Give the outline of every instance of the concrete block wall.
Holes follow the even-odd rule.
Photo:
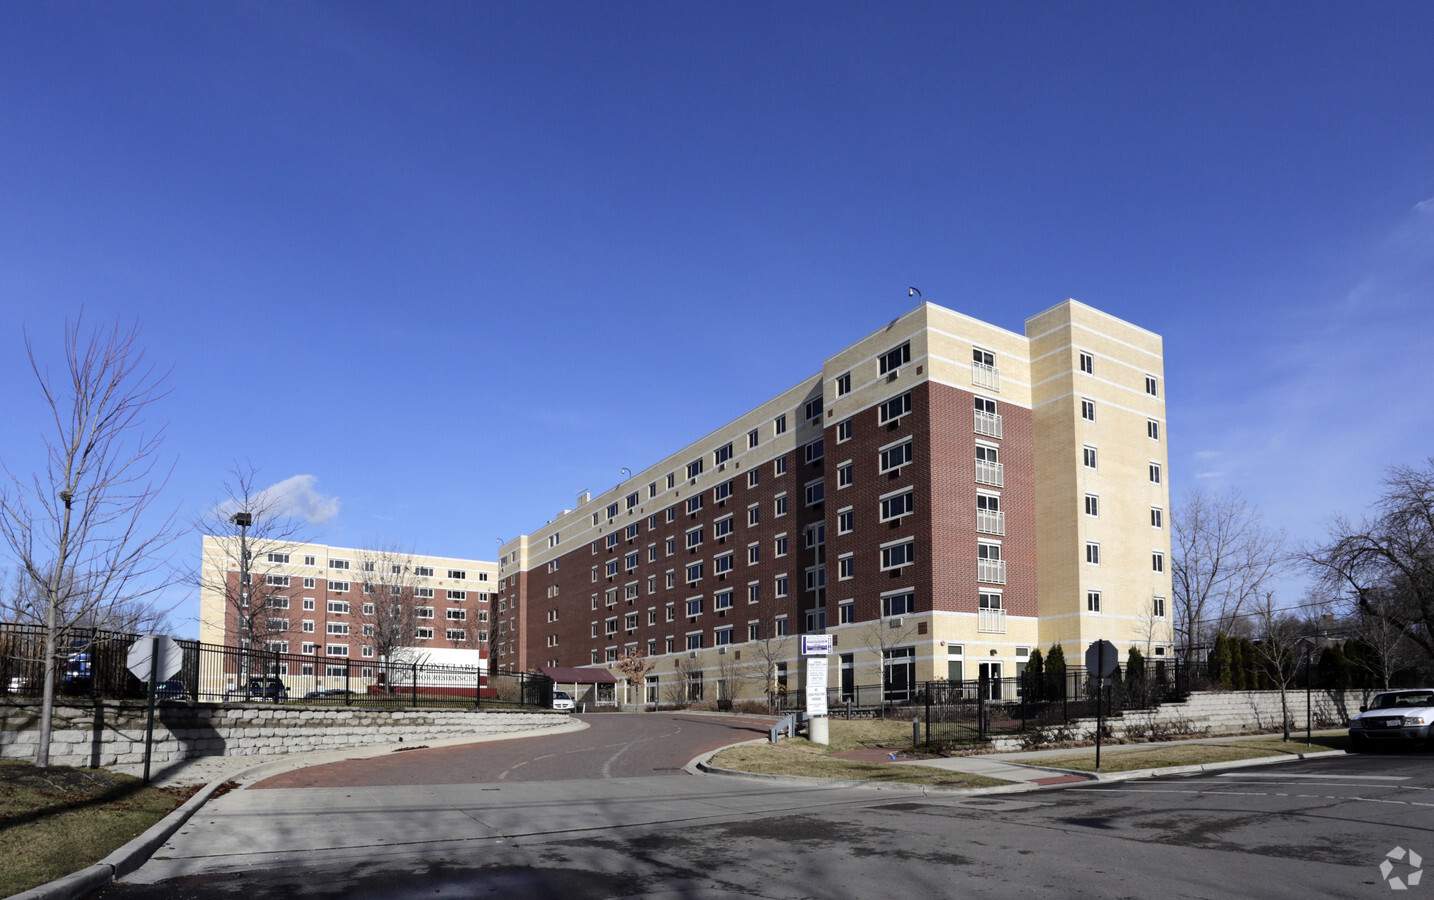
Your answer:
[[[198,756],[232,756],[288,753],[390,743],[423,741],[474,735],[516,734],[554,727],[567,721],[566,714],[542,710],[402,709],[393,710],[352,707],[302,707],[286,705],[165,704],[156,708],[152,762],[157,765]],[[143,702],[103,701],[84,705],[57,705],[55,709],[50,754],[52,764],[97,767],[143,762],[146,712]],[[34,759],[39,737],[40,704],[11,702],[0,703],[0,758]]]

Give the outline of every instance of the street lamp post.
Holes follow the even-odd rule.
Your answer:
[[[247,529],[252,526],[252,512],[242,511],[232,514],[229,521],[240,529],[240,580],[239,589],[240,593],[239,614],[241,618],[243,632],[252,648],[254,634],[253,621],[254,613],[249,567],[249,552],[247,544]],[[242,648],[238,675],[244,685],[246,699],[248,698],[250,661],[247,653]]]

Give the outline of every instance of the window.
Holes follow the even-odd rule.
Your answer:
[[[656,575],[649,575],[647,579],[647,594],[653,594],[656,590]]]
[[[749,622],[748,624],[747,641],[754,641],[759,640],[761,631],[759,622]]]
[[[731,572],[733,567],[733,554],[729,552],[714,558],[714,574],[720,575]]]
[[[815,566],[807,569],[805,573],[806,583],[806,591],[812,592],[824,589],[826,585],[825,566]]]
[[[727,610],[732,608],[732,589],[728,589],[717,592],[714,596],[714,610]]]
[[[461,643],[467,640],[466,632],[461,629],[445,629],[445,638],[452,643]],[[366,646],[362,649],[369,651],[364,654],[371,657],[371,647]]]
[[[732,493],[732,482],[728,481],[715,486],[713,490],[714,502],[720,502],[729,498]]]
[[[615,531],[607,535],[606,540],[606,548],[611,549],[615,547],[619,541],[619,533]]]
[[[303,620],[301,624],[301,633],[315,633],[315,622],[312,620]]]
[[[340,559],[329,559],[329,568],[337,570],[350,570],[350,564],[348,560]]]
[[[350,583],[345,581],[330,581],[328,584],[328,589],[330,593],[347,593],[350,588]]]
[[[331,614],[348,614],[350,610],[350,604],[346,601],[342,601],[332,600],[327,602],[327,611]]]
[[[348,646],[345,644],[342,645],[336,644],[325,645],[325,655],[332,657],[348,657]],[[344,674],[344,667],[339,667],[339,674]]]
[[[998,610],[1003,608],[1003,599],[1001,593],[991,592],[978,592],[978,609],[991,609]]]
[[[316,557],[311,555],[307,555],[303,557],[305,566],[313,567],[316,566]]]
[[[824,454],[824,440],[820,438],[809,443],[804,447],[805,461],[811,463],[823,458]]]
[[[747,445],[748,449],[752,449],[758,446],[759,442],[759,433],[758,429],[753,429],[747,433]]]
[[[1164,553],[1156,551],[1152,555],[1152,570],[1157,573],[1162,573],[1165,571],[1164,558]]]
[[[748,552],[747,556],[749,565],[757,564],[760,560],[760,551],[758,543],[752,543],[748,545]]]
[[[774,557],[780,557],[786,556],[788,552],[788,538],[786,534],[778,535],[774,540]]]
[[[714,522],[714,537],[721,538],[728,536],[732,533],[733,527],[731,514],[719,519]]]
[[[1166,618],[1166,597],[1159,595],[1155,595],[1152,599],[1152,613],[1155,618]]]
[[[784,598],[788,596],[788,578],[785,574],[775,578],[775,597],[780,598]]]
[[[605,635],[610,637],[618,632],[618,621],[617,617],[612,617],[605,620]]]
[[[289,630],[289,620],[286,618],[270,618],[266,620],[266,629],[271,632],[283,632]],[[344,625],[345,631],[342,633],[347,633],[347,625]]]
[[[466,570],[462,570],[448,569],[446,577],[451,580],[467,580]]]
[[[854,600],[844,600],[839,603],[838,612],[839,610],[838,624],[851,624],[855,622],[854,613]]]
[[[627,571],[632,571],[638,567],[640,555],[638,551],[634,551],[626,554],[624,560],[624,566]]]
[[[674,521],[677,514],[675,505],[667,508],[665,512],[666,518],[666,522],[670,523]]]
[[[910,393],[906,392],[879,405],[879,422],[884,423],[895,421],[911,411],[911,402]]]
[[[774,635],[780,637],[788,635],[787,615],[779,615],[774,620]],[[779,669],[785,668],[785,664],[779,663],[778,665]]]
[[[747,474],[747,488],[756,488],[760,483],[760,470],[753,468]]]
[[[1154,396],[1158,396],[1158,386],[1157,377],[1150,375],[1145,375],[1145,390],[1147,394]]]
[[[670,490],[675,486],[675,480],[676,478],[675,473],[668,473],[666,477],[666,488]]]
[[[605,573],[608,578],[615,577],[618,573],[619,565],[618,560],[614,559],[606,561],[605,568]]]
[[[337,622],[329,622],[326,626],[326,633],[330,635],[349,635],[349,624],[345,622],[341,623]]]
[[[700,561],[686,566],[686,579],[687,583],[693,583],[702,579],[704,564]]]
[[[1150,520],[1151,526],[1158,529],[1163,527],[1163,510],[1158,507],[1152,507],[1150,511]]]
[[[787,497],[785,493],[781,493],[774,500],[774,515],[778,517],[786,515],[787,511]]]
[[[730,460],[733,450],[732,444],[730,442],[714,450],[714,464],[720,465]]]
[[[691,462],[686,467],[686,477],[689,479],[694,479],[702,473],[704,464],[703,459],[699,458]]]
[[[435,617],[435,611],[433,607],[415,607],[414,612],[416,618],[423,619],[431,619]]]
[[[780,435],[786,432],[787,428],[787,418],[785,414],[777,416],[774,420],[774,435]]]
[[[687,531],[685,546],[690,549],[699,546],[703,543],[703,532],[704,530],[702,526],[698,526]]]
[[[701,632],[686,634],[686,648],[689,650],[701,649],[703,645],[703,637]]]
[[[658,623],[657,611],[656,607],[650,607],[647,611],[647,626],[654,626]]]
[[[852,508],[847,508],[838,512],[838,534],[846,534],[851,532],[853,528],[852,512]]]
[[[290,554],[279,552],[271,552],[267,554],[267,558],[270,563],[288,564],[290,561]]]
[[[315,589],[316,585],[316,579],[312,577],[304,577],[302,580],[302,587],[305,589]]]
[[[805,547],[809,549],[825,545],[825,527],[824,523],[819,522],[811,525],[807,526],[804,532],[805,542]]]
[[[1101,612],[1101,593],[1098,591],[1087,591],[1087,611],[1093,613],[1097,613]]]
[[[854,577],[854,559],[852,555],[848,554],[838,559],[839,571],[839,580],[846,580]]]
[[[634,631],[639,625],[639,612],[627,613],[624,619],[624,629],[628,631]]]
[[[909,342],[905,342],[899,346],[888,351],[879,358],[879,374],[883,375],[895,370],[910,361],[910,349]]]
[[[667,556],[671,556],[675,551],[675,538],[671,537],[665,538],[665,552]]]
[[[731,645],[732,640],[732,626],[728,626],[714,630],[714,645],[719,646]]]
[[[852,465],[850,462],[845,462],[837,466],[837,483],[839,489],[851,486],[853,482]]]
[[[311,655],[315,653],[317,646],[317,644],[313,642],[303,642],[301,645],[301,653],[307,655]],[[312,629],[307,629],[308,631],[312,631]]]
[[[880,472],[885,473],[897,469],[912,462],[913,458],[913,443],[911,439],[907,439],[900,443],[880,450]]]
[[[1151,483],[1157,484],[1161,484],[1161,464],[1152,461],[1149,465],[1149,478]]]
[[[266,597],[266,607],[272,609],[288,609],[290,605],[290,597],[279,595],[271,595]]]
[[[446,619],[453,621],[466,621],[467,611],[463,609],[446,609]]]
[[[698,494],[688,498],[686,502],[686,511],[689,515],[694,514],[702,509],[704,504],[704,495]]]
[[[633,523],[626,526],[625,533],[626,539],[630,541],[636,539],[639,535],[640,531],[638,523]]]
[[[1086,563],[1093,565],[1100,565],[1100,545],[1096,542],[1087,542],[1086,547]]]
[[[1095,422],[1095,405],[1094,401],[1087,399],[1081,399],[1081,418],[1087,421]]]
[[[759,524],[759,504],[753,504],[747,508],[748,510],[747,522],[748,526],[754,526]]]
[[[304,610],[309,611],[315,610],[315,598],[309,597],[303,598],[302,606]]]
[[[914,539],[905,539],[905,540],[882,546],[881,551],[881,567],[882,571],[902,567],[914,563]]]
[[[434,570],[432,567],[424,566],[416,566],[414,569],[415,576],[422,577],[432,577],[434,574]]]
[[[824,480],[816,480],[806,484],[804,490],[805,506],[812,506],[824,501]]]
[[[836,393],[838,397],[844,396],[851,392],[851,374],[848,372],[837,377],[835,381]]]
[[[1083,448],[1083,462],[1085,467],[1093,469],[1097,469],[1097,448],[1088,445]]]
[[[648,488],[648,498],[650,499],[656,497],[659,489],[656,481],[649,483]]]
[[[671,622],[675,621],[675,602],[668,602],[665,607],[666,613],[665,622]]]
[[[912,591],[906,590],[882,596],[882,616],[886,617],[907,615],[914,612],[914,595]]]
[[[666,574],[665,588],[670,589],[675,588],[676,580],[675,570],[668,570]]]
[[[1160,437],[1159,432],[1160,428],[1159,423],[1155,420],[1148,420],[1147,425],[1147,434],[1148,438],[1155,441],[1159,441]]]
[[[1084,500],[1085,512],[1086,516],[1099,517],[1099,499],[1097,495],[1091,494],[1086,494]]]
[[[914,493],[912,489],[906,489],[900,492],[881,498],[881,518],[883,522],[910,514],[914,511]]]
[[[759,603],[761,598],[760,593],[760,586],[758,582],[753,582],[748,585],[748,604],[755,604]]]
[[[819,419],[823,410],[823,397],[816,397],[806,402],[804,409],[804,418],[809,421],[815,419]]]
[[[1079,355],[1079,367],[1082,372],[1089,374],[1093,374],[1093,357],[1090,353],[1081,352]]]
[[[851,420],[847,419],[837,424],[836,433],[838,443],[847,442],[851,437]]]
[[[658,557],[656,544],[648,544],[648,562],[656,562]]]
[[[461,602],[466,600],[467,592],[462,590],[447,590],[447,596],[450,601],[457,602]]]
[[[780,476],[786,473],[787,469],[787,461],[784,455],[773,460],[773,464],[774,476]]]

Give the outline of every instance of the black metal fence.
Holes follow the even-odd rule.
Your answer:
[[[546,676],[524,673],[489,673],[485,667],[438,665],[425,661],[421,652],[408,648],[391,660],[324,656],[318,643],[314,653],[288,653],[177,640],[181,653],[180,671],[158,688],[159,699],[167,701],[304,703],[393,707],[454,705],[471,706],[550,707],[554,685]],[[137,635],[90,629],[74,631],[60,650],[65,662],[56,668],[54,689],[57,696],[97,698],[136,698],[146,696],[147,686],[128,672],[127,657]],[[36,626],[0,624],[0,696],[36,697],[42,693],[44,681],[44,629]]]

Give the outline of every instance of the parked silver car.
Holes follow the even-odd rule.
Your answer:
[[[1349,732],[1352,749],[1358,751],[1370,749],[1373,745],[1402,746],[1428,745],[1431,734],[1431,724],[1434,720],[1434,689],[1411,689],[1385,692],[1375,695],[1369,705],[1361,707],[1361,712],[1351,718]]]

